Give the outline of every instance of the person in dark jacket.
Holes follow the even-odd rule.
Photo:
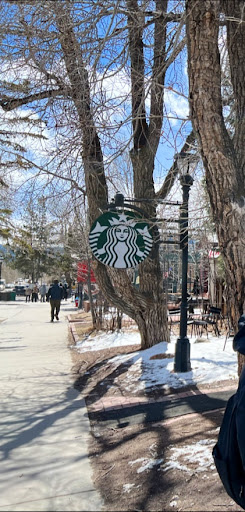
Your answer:
[[[59,314],[61,301],[63,297],[63,290],[60,286],[58,280],[54,280],[54,284],[50,286],[50,287],[47,294],[47,298],[50,299],[51,313],[51,322],[53,322],[54,318],[55,315],[57,321],[58,319],[59,321]]]
[[[239,446],[243,467],[245,473],[245,427],[244,429],[245,421],[245,366],[244,364],[239,378],[238,392],[239,394],[239,404],[237,418],[237,435]],[[233,350],[245,356],[245,316],[244,314],[239,318],[238,325],[238,331],[233,339]],[[244,482],[244,489],[245,487],[245,480]]]
[[[241,508],[245,510],[245,431],[244,427],[245,423],[245,365],[243,365],[239,380],[237,391],[228,400],[219,433],[217,442],[213,449],[213,456],[216,467],[221,480],[227,493]],[[239,318],[238,325],[238,331],[233,339],[233,350],[245,356],[245,314]]]

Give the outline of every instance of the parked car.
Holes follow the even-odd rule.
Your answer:
[[[19,295],[20,296],[25,296],[25,292],[26,288],[24,285],[15,285],[14,290],[15,291],[17,296]]]
[[[6,283],[5,288],[5,290],[10,290],[10,291],[15,289],[15,284],[13,283]]]
[[[0,279],[0,291],[3,291],[5,288],[5,279]]]

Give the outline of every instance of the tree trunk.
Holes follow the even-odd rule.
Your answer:
[[[105,125],[97,108],[100,85],[105,108],[112,109],[112,104],[103,93],[104,78],[120,71],[120,66],[127,68],[130,59],[131,91],[132,107],[131,111],[132,141],[128,140],[124,147],[133,147],[131,154],[135,186],[134,192],[137,199],[143,199],[140,205],[152,219],[156,217],[157,197],[154,190],[154,162],[162,133],[164,102],[165,75],[168,68],[184,47],[185,41],[182,35],[182,20],[176,31],[172,23],[180,20],[180,14],[170,14],[168,0],[156,0],[152,3],[139,0],[126,0],[122,2],[95,2],[92,18],[87,20],[87,10],[83,2],[77,4],[67,0],[48,2],[48,8],[40,1],[37,9],[25,2],[16,11],[16,27],[20,27],[23,46],[23,57],[28,56],[28,63],[41,73],[39,89],[31,94],[25,86],[15,93],[11,89],[9,97],[4,97],[0,103],[6,111],[44,99],[50,99],[50,107],[57,97],[62,100],[57,109],[59,114],[64,107],[64,118],[69,109],[68,119],[75,123],[81,142],[80,151],[84,170],[89,213],[89,223],[92,224],[105,208],[108,201],[107,183],[103,158],[104,133],[111,134],[110,127]],[[167,306],[163,297],[163,285],[159,262],[158,246],[154,245],[148,259],[139,266],[140,286],[138,290],[132,285],[126,271],[112,275],[109,269],[96,260],[94,264],[96,278],[104,294],[111,302],[138,322],[144,347],[169,338],[167,323]],[[167,185],[160,190],[161,196],[168,191],[175,175],[175,169]],[[63,63],[62,72],[56,75],[56,59]],[[125,123],[128,123],[128,100],[125,95]],[[72,179],[78,189],[85,193],[84,189]],[[102,72],[103,78],[96,83],[96,79]],[[171,26],[167,36],[167,25],[170,21]],[[148,206],[148,200],[154,201],[154,205]],[[106,152],[108,158],[110,151],[110,143]],[[50,52],[47,45],[51,41]],[[77,163],[80,168],[79,158]]]
[[[204,0],[200,2],[193,0],[187,0],[186,4],[190,106],[193,123],[199,143],[206,174],[206,183],[211,205],[212,213],[224,262],[227,286],[230,292],[229,307],[232,324],[236,333],[238,318],[244,312],[245,302],[245,259],[244,242],[245,238],[244,187],[244,145],[240,145],[239,141],[244,140],[245,131],[244,116],[244,100],[245,94],[244,71],[244,21],[240,27],[238,22],[241,13],[239,0],[234,0],[222,3],[218,0]],[[228,14],[234,19],[227,23],[232,24],[234,30],[228,30],[227,35],[228,47],[232,56],[231,75],[237,106],[237,124],[232,138],[226,128],[222,110],[221,83],[221,71],[219,49],[218,45],[220,12],[222,4],[233,11]],[[239,372],[242,365],[239,357]],[[238,21],[234,20],[239,13]]]
[[[159,284],[154,287],[154,283],[159,282],[161,276],[157,278],[157,274],[150,273],[151,269],[150,257],[139,266],[149,264],[149,274],[146,270],[145,286],[142,285],[142,291],[138,292],[129,279],[125,270],[119,269],[115,270],[112,268],[108,270],[105,265],[98,263],[100,266],[100,270],[98,273],[98,285],[102,281],[108,300],[130,317],[137,323],[141,337],[141,347],[145,349],[152,346],[157,343],[170,340],[167,318],[167,311],[165,297],[161,290]],[[153,295],[150,286],[148,293],[146,284],[148,281],[147,276],[154,280],[152,284],[154,295]],[[105,279],[109,274],[109,279]],[[121,298],[123,296],[123,303]],[[122,302],[124,307],[122,308]]]
[[[158,342],[165,341],[169,341],[169,332],[167,326],[167,319],[166,306],[163,301],[158,303],[153,307],[145,308],[145,310],[136,315],[135,319],[137,323],[141,337],[141,348],[144,349],[148,348],[152,346],[156,343],[156,338]]]
[[[166,303],[163,299],[163,284],[159,261],[158,247],[156,243],[146,261],[139,265],[140,285],[139,291],[132,285],[126,271],[110,269],[96,260],[93,265],[97,281],[104,295],[117,307],[134,319],[138,325],[142,340],[142,348],[146,348],[164,340],[169,341]],[[76,107],[82,132],[83,160],[88,201],[90,224],[100,215],[108,200],[102,150],[92,114],[88,74],[83,63],[81,49],[76,39],[71,21],[67,12],[59,4],[59,10],[56,9],[57,24],[60,32],[60,41],[68,74],[70,80],[74,103]],[[129,37],[131,49],[132,98],[134,145],[131,155],[134,173],[135,197],[150,199],[155,199],[153,177],[155,152],[158,144],[153,148],[148,139],[148,126],[145,119],[144,94],[144,68],[142,35],[144,18],[141,13],[141,25],[135,15],[139,3],[135,0],[128,0],[128,4],[133,13],[129,23]],[[160,128],[162,124],[163,84],[165,73],[164,67],[159,73],[159,51],[165,48],[166,22],[161,17],[156,23],[156,37],[157,55],[155,59],[154,94],[155,102],[153,110],[154,114],[154,122],[151,129],[151,137],[158,141],[160,136]],[[149,216],[155,218],[156,214],[156,205],[139,204]],[[166,10],[167,6],[166,0],[157,0],[157,4]],[[160,30],[164,22],[165,30]],[[155,101],[159,101],[158,109]]]

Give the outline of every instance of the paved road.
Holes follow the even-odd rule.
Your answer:
[[[66,317],[74,308],[74,304],[62,302],[59,322],[50,323],[50,305],[46,303],[27,303],[21,298],[14,302],[0,302],[0,392],[1,396],[0,423],[1,434],[0,511],[101,511],[103,504],[92,482],[92,474],[88,458],[87,444],[90,428],[85,403],[73,386],[71,371],[72,363],[68,346],[68,330]]]

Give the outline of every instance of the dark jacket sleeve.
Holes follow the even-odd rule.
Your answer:
[[[237,408],[236,418],[237,434],[237,439],[239,447],[240,454],[242,461],[244,472],[245,470],[245,366],[244,366],[240,377],[239,384],[239,398]]]

